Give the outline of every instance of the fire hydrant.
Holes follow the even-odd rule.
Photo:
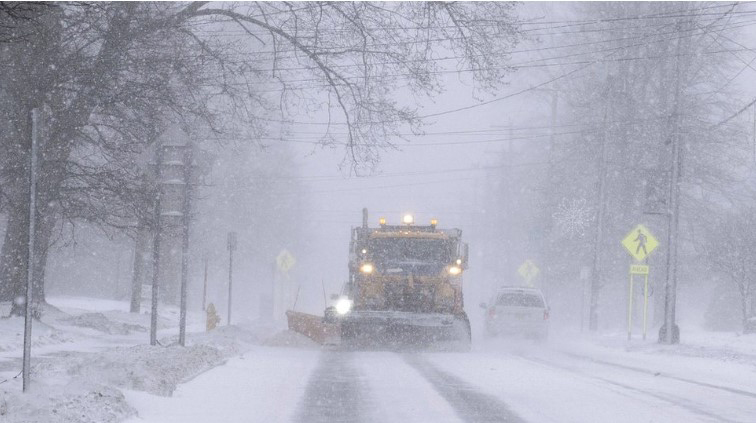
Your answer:
[[[207,308],[206,311],[207,316],[206,321],[206,331],[210,331],[216,328],[220,321],[221,320],[216,311],[214,304],[210,303]]]

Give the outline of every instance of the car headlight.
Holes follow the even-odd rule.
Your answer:
[[[449,274],[454,275],[459,275],[462,271],[462,269],[458,266],[450,266],[448,270]]]
[[[339,315],[343,315],[347,314],[351,310],[353,303],[353,301],[347,298],[346,298],[341,297],[337,302],[335,306],[336,311]]]
[[[365,263],[361,265],[360,270],[362,273],[369,274],[373,272],[374,268],[372,264],[370,263]]]

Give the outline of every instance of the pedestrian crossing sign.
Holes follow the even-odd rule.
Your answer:
[[[657,239],[653,235],[644,225],[637,225],[621,242],[622,244],[633,258],[638,261],[641,261],[645,259],[658,247],[659,243]]]

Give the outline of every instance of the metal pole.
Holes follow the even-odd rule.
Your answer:
[[[233,258],[233,249],[229,247],[229,260],[228,283],[228,301],[227,324],[231,326],[231,319],[232,297],[232,280]]]
[[[646,274],[644,280],[644,299],[643,322],[643,340],[646,341],[647,327],[647,322],[648,300],[648,274]]]
[[[157,332],[158,300],[160,261],[160,250],[162,226],[161,211],[162,172],[162,163],[163,147],[158,140],[156,151],[156,187],[155,210],[154,216],[155,222],[155,228],[153,242],[153,269],[152,282],[151,305],[150,345],[157,345]]]
[[[580,320],[580,329],[581,335],[584,331],[585,311],[586,284],[587,278],[581,278],[581,285],[582,289],[581,293],[581,297]]]
[[[183,233],[182,240],[181,284],[180,289],[180,317],[179,344],[185,347],[187,303],[187,285],[189,258],[189,234],[191,214],[191,196],[192,192],[191,185],[193,152],[191,142],[187,142],[184,160],[184,192],[182,229]]]
[[[33,289],[34,267],[35,231],[36,215],[36,187],[38,128],[38,111],[36,108],[31,110],[32,128],[30,166],[29,176],[30,186],[29,193],[30,197],[29,210],[29,234],[27,268],[27,281],[25,303],[25,318],[22,375],[23,373],[22,391],[26,392],[30,383],[30,364],[31,346]]]
[[[631,272],[629,276],[629,279],[628,314],[627,322],[628,326],[628,342],[632,337],[632,325],[633,303],[633,273]]]
[[[202,308],[203,311],[206,310],[207,284],[208,268],[208,259],[206,255],[204,258],[204,272],[203,287]]]

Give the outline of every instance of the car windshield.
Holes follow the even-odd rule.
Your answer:
[[[533,307],[538,307],[540,308],[544,306],[542,298],[539,295],[526,293],[503,293],[498,296],[497,305],[504,306]]]

